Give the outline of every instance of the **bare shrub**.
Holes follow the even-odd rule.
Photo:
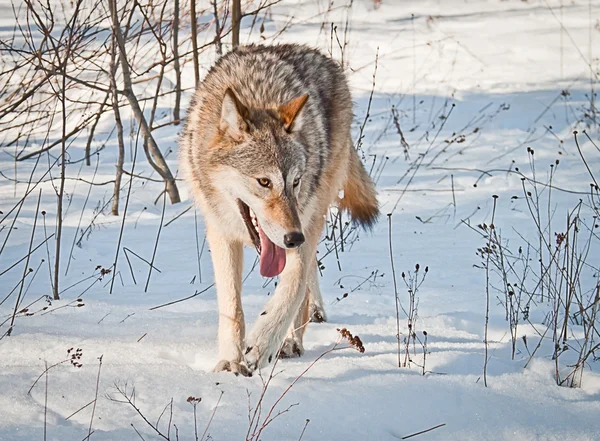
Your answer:
[[[527,175],[517,169],[522,181],[522,196],[512,196],[513,200],[524,200],[534,234],[516,231],[520,240],[517,247],[514,241],[508,242],[497,222],[479,224],[476,229],[485,241],[485,246],[478,249],[477,254],[481,257],[483,268],[497,277],[488,279],[486,290],[496,292],[497,303],[503,307],[511,338],[511,357],[513,361],[518,350],[517,345],[521,340],[529,355],[525,367],[548,339],[552,341],[552,358],[555,365],[555,377],[557,384],[572,387],[581,387],[584,367],[590,358],[595,358],[600,346],[598,339],[598,311],[600,296],[599,268],[589,257],[592,249],[600,245],[600,237],[597,233],[600,216],[600,194],[597,182],[592,171],[588,168],[591,180],[590,193],[586,196],[573,192],[578,201],[563,215],[555,216],[552,204],[552,195],[555,190],[552,183],[560,163],[557,159],[550,167],[547,183],[540,182],[536,176],[535,151],[528,147],[530,170]],[[519,329],[522,324],[529,324],[539,336],[539,343],[530,351],[527,338]],[[544,328],[538,328],[531,316],[534,310],[545,311]],[[577,145],[577,131],[574,138]]]

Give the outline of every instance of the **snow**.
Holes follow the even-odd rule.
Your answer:
[[[383,216],[372,233],[364,233],[338,257],[341,272],[334,252],[325,257],[321,282],[329,323],[309,325],[303,358],[280,361],[264,398],[263,414],[307,367],[338,340],[337,328],[345,327],[364,341],[364,355],[351,348],[330,352],[313,365],[282,399],[275,412],[293,406],[264,430],[262,440],[297,440],[309,418],[302,440],[395,440],[442,424],[446,425],[413,438],[427,440],[595,440],[600,435],[600,381],[595,360],[590,359],[579,390],[556,386],[551,341],[543,345],[524,369],[537,342],[549,305],[540,303],[531,313],[532,324],[518,327],[529,343],[518,340],[515,360],[511,360],[509,327],[494,292],[490,307],[488,387],[483,386],[485,303],[485,275],[475,251],[486,242],[468,226],[492,221],[492,194],[499,195],[495,222],[515,249],[535,232],[523,198],[520,176],[505,172],[516,167],[531,177],[527,147],[534,148],[538,180],[546,182],[550,164],[560,158],[553,184],[580,194],[554,190],[555,232],[563,230],[566,213],[588,192],[590,178],[578,155],[572,133],[590,100],[590,64],[596,72],[599,60],[593,50],[600,5],[596,2],[466,0],[391,1],[355,1],[350,11],[340,7],[327,12],[327,1],[287,0],[273,7],[264,34],[276,33],[293,15],[292,25],[277,41],[309,43],[327,51],[331,43],[328,24],[320,31],[322,21],[335,21],[341,41],[347,13],[351,24],[345,58],[356,105],[355,140],[369,104],[377,52],[377,74],[363,145],[367,170],[373,164]],[[0,340],[0,441],[44,440],[44,410],[48,440],[83,440],[88,434],[92,405],[67,418],[94,399],[100,356],[102,360],[91,440],[140,440],[132,425],[148,440],[160,438],[129,405],[110,400],[119,397],[115,385],[135,387],[136,405],[153,424],[173,399],[172,417],[182,441],[194,439],[194,414],[188,396],[201,397],[197,413],[200,435],[219,401],[209,432],[213,440],[246,439],[250,404],[254,408],[262,389],[261,379],[211,373],[217,361],[217,309],[209,251],[205,248],[198,273],[194,207],[162,229],[148,291],[144,291],[149,266],[129,253],[135,284],[124,253],[120,253],[114,291],[109,295],[111,273],[99,280],[98,265],[109,269],[114,259],[122,220],[107,212],[96,217],[90,234],[74,250],[68,274],[60,279],[63,289],[86,278],[43,312],[17,318],[13,334]],[[427,331],[426,375],[422,375],[423,349],[417,346],[412,368],[398,368],[394,290],[388,243],[388,212],[391,216],[394,262],[402,306],[408,307],[408,294],[399,273],[412,271],[417,263],[430,269],[419,293],[417,332]],[[150,261],[163,209],[162,197],[153,204],[163,184],[134,180],[121,245]],[[83,208],[82,229],[95,218],[95,208],[110,198],[113,186],[94,186],[84,210],[88,184],[68,180],[66,190],[71,197],[64,225],[63,272]],[[26,254],[35,215],[37,189],[28,197],[0,259],[0,273]],[[244,311],[250,325],[275,286],[252,270],[256,252],[248,249],[245,255]],[[41,265],[22,305],[52,293],[44,245],[32,255],[30,267]],[[99,182],[114,178],[115,141],[100,154],[98,172],[93,178],[94,166],[82,168],[81,177]],[[0,211],[7,213],[25,193],[26,185],[0,179]],[[51,182],[40,183],[48,233],[54,232],[56,204]],[[66,362],[50,369],[47,380],[43,375],[29,395],[27,391],[48,365],[66,360],[69,347],[83,349],[81,369]],[[0,277],[0,301],[21,280],[23,263]],[[181,183],[182,204],[165,206],[165,225],[190,206],[189,189]],[[178,126],[156,131],[160,148],[176,150]],[[599,170],[600,156],[580,133],[579,142],[592,170]],[[12,29],[9,1],[3,0],[0,37],[7,38]],[[411,159],[406,160],[391,113],[392,104],[397,110]],[[0,149],[0,172],[15,176],[8,148]],[[15,295],[0,306],[2,321],[13,313]],[[157,309],[149,309],[207,289],[188,301]],[[42,217],[38,216],[34,245],[44,240]],[[34,164],[19,163],[18,177],[25,180]],[[75,159],[82,157],[84,145],[74,144],[70,154]],[[5,240],[12,215],[0,227],[0,242]],[[150,175],[150,166],[139,161],[135,171]],[[597,266],[599,250],[592,247],[588,261]],[[192,82],[191,64],[185,66],[184,83]],[[171,170],[178,168],[174,152],[167,157]],[[67,175],[77,176],[79,164],[68,165]],[[167,433],[168,409],[158,426]],[[203,226],[199,216],[198,240],[202,246]],[[406,333],[406,318],[401,311],[400,330]],[[589,283],[594,273],[582,274],[582,283]],[[31,309],[37,311],[47,304],[40,300]],[[333,56],[340,60],[339,47],[334,43]],[[597,140],[597,125],[587,130]],[[213,60],[203,60],[205,73]],[[113,127],[103,121],[106,134]]]

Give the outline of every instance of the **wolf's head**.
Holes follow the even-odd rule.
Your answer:
[[[212,163],[219,164],[219,170],[216,169],[217,181],[212,184],[237,201],[251,239],[261,254],[260,271],[264,277],[274,277],[283,271],[286,259],[286,250],[301,246],[305,240],[298,210],[306,163],[306,150],[303,145],[302,128],[308,95],[299,96],[274,108],[254,109],[243,105],[232,90],[228,88],[223,99],[218,133],[211,147],[211,153],[219,158]]]

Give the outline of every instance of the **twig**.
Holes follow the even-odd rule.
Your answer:
[[[136,314],[135,313],[134,311],[133,313],[129,314],[123,319],[118,323],[123,323],[130,317]]]
[[[145,440],[138,430],[137,430],[133,424],[132,422],[131,425],[131,426],[139,437],[144,441],[145,441]]]
[[[401,438],[402,439],[408,439],[434,430],[442,427],[446,426],[446,423],[443,423],[425,430],[408,435]]]
[[[356,148],[360,152],[362,149],[363,142],[364,136],[364,130],[368,121],[370,117],[370,111],[372,103],[376,82],[376,77],[378,65],[378,59],[379,47],[377,47],[375,59],[375,64],[372,79],[372,87],[370,93],[366,111],[364,119],[360,127]]]
[[[165,223],[164,227],[166,228],[167,227],[176,220],[184,214],[188,212],[192,207],[193,206],[190,206],[178,214],[173,218],[166,223]]]
[[[112,401],[129,404],[146,423],[146,424],[156,432],[156,434],[167,441],[170,441],[168,437],[161,432],[155,425],[151,423],[141,411],[135,404],[129,396],[127,395],[126,390],[122,390],[118,384],[115,384],[115,387],[117,390],[126,401],[122,401],[109,397]],[[138,434],[137,430],[134,428]],[[135,393],[135,389],[133,393]]]
[[[214,282],[204,289],[200,291],[196,291],[193,295],[180,299],[173,301],[160,305],[151,308],[148,310],[154,310],[168,306],[188,300],[197,296],[207,291],[214,286]]]
[[[109,312],[98,321],[97,324],[100,324],[107,316],[111,314],[111,312]]]
[[[116,251],[115,258],[113,266],[113,273],[112,273],[110,289],[109,293],[112,294],[117,267],[119,252],[121,244],[124,228],[129,201],[132,187],[133,177],[131,177],[129,183],[128,193],[127,194],[123,214],[123,219],[121,225]],[[136,141],[132,164],[132,174],[135,169],[138,147],[136,138]],[[112,2],[113,0],[109,0]]]
[[[91,182],[81,211],[76,230],[76,232],[79,231],[85,209],[89,200],[89,199],[93,185]],[[70,251],[67,265],[65,273],[65,277],[67,275],[69,270],[74,248],[76,241],[77,235],[75,232],[73,239]],[[92,181],[94,180],[97,173],[98,168],[99,164],[99,155],[97,155],[96,167],[93,174]]]
[[[88,403],[71,414],[64,419],[67,420],[68,420],[75,415],[89,406],[95,403],[96,400],[93,400]]]
[[[305,431],[307,427],[310,422],[310,420],[308,419],[306,419],[305,424],[300,435],[298,439],[298,441],[301,441],[305,432]]]
[[[202,245],[202,249],[201,250],[199,245],[198,230],[198,226],[197,211],[195,208],[194,212],[195,230],[195,235],[197,254],[197,260],[199,275],[199,282],[202,283],[202,277],[201,262],[202,252],[204,249],[205,242],[206,240],[206,236],[204,237]]]
[[[88,441],[91,436],[92,432],[92,425],[96,407],[98,395],[100,376],[102,364],[103,356],[102,354],[98,359],[99,360],[99,364],[97,377],[96,381],[95,396],[93,402],[92,412],[91,414],[89,427],[87,439],[88,439]]]
[[[0,276],[4,275],[6,273],[16,266],[24,260],[26,259],[49,240],[53,237],[54,237],[54,233],[51,234],[51,235],[46,238],[39,244],[34,248],[31,251],[31,253],[29,253],[25,256],[6,269],[0,272]]]
[[[596,189],[600,188],[596,180],[594,175],[591,170],[583,154],[579,144],[577,135],[578,133],[579,132],[575,131],[573,132],[576,146],[580,156],[587,170],[595,185]]]
[[[6,335],[10,336],[14,325],[15,318],[21,298],[23,290],[24,284],[24,280],[26,276],[30,269],[29,266],[29,260],[31,255],[38,215],[42,192],[42,189],[40,189],[37,203],[36,207],[34,220],[28,251],[26,258],[26,262],[24,268],[19,291],[13,312],[9,328]]]
[[[133,269],[128,255],[124,247],[124,253],[129,267],[133,282],[137,285],[137,281],[136,281]]]
[[[90,132],[88,138],[85,149],[85,155],[86,165],[89,166],[91,165],[90,159],[91,155],[91,146],[95,132],[97,126],[103,113],[104,113],[104,109],[107,103],[110,96],[110,92],[107,92],[98,112],[97,113],[95,118],[90,128]]]
[[[147,292],[151,276],[152,271],[157,250],[161,231],[163,226],[164,217],[166,206],[166,198],[167,192],[165,189],[163,200],[163,204],[161,218],[157,234],[154,248],[150,265],[147,279],[145,287],[144,292]]]
[[[132,254],[150,266],[152,266],[153,269],[160,273],[162,271],[155,266],[151,264],[152,263],[142,257],[141,256],[130,249],[126,247],[123,247],[124,254],[128,255],[127,254],[128,252]]]
[[[204,438],[207,433],[212,421],[213,421],[216,412],[222,397],[224,393],[222,390],[221,393],[209,420],[205,429],[200,439],[200,441],[204,441]]]
[[[392,236],[392,213],[388,213],[388,233],[389,245],[390,259],[392,271],[393,279],[395,302],[397,331],[396,336],[398,348],[397,351],[398,363],[398,367],[401,367],[401,345],[400,332],[399,309],[399,298],[397,284],[394,261],[393,257]]]
[[[47,433],[47,413],[48,391],[48,371],[47,362],[45,362],[46,369],[45,372],[45,385],[44,406],[44,429],[43,440],[46,441]]]
[[[50,366],[48,366],[46,360],[45,363],[45,369],[37,378],[29,389],[26,395],[30,395],[32,390],[38,382],[42,377],[42,376],[47,375],[48,371],[53,368],[60,365],[65,363],[70,360],[66,359],[68,360],[63,360]]]
[[[484,385],[487,388],[487,376],[488,354],[489,347],[488,336],[489,315],[490,305],[490,290],[489,267],[492,242],[492,232],[490,231],[488,239],[488,252],[486,260],[486,266],[485,270],[486,276],[486,308],[485,323],[484,336],[485,356],[483,369]],[[495,228],[494,224],[497,200],[498,196],[493,194],[493,205],[492,218],[490,226],[491,231]]]

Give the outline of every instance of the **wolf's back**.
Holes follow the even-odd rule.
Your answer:
[[[318,51],[307,46],[291,44],[269,46],[255,45],[242,46],[222,57],[209,72],[203,83],[204,88],[214,91],[231,87],[239,96],[240,100],[251,107],[263,108],[283,103],[304,93],[309,93],[311,102],[320,106],[326,111],[330,107],[333,100],[344,100],[351,110],[350,95],[344,74],[338,64]]]
[[[352,106],[351,97],[345,76],[338,64],[318,51],[307,46],[292,44],[269,46],[255,45],[241,46],[222,57],[209,72],[197,91],[195,99],[203,101],[202,109],[211,115],[201,115],[213,123],[217,122],[222,98],[228,88],[232,89],[241,102],[252,108],[274,108],[299,96],[308,93],[309,97],[305,111],[311,131],[306,133],[310,145],[320,150],[325,150],[319,155],[326,155],[333,125],[349,126],[352,119]]]

